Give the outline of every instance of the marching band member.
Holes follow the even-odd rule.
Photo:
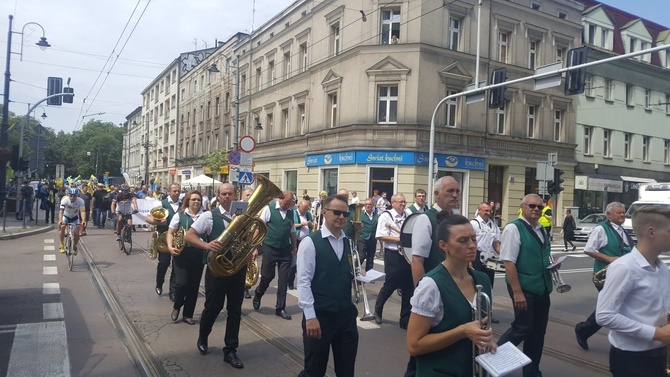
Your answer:
[[[296,237],[298,248],[301,241],[310,234],[313,226],[312,215],[309,210],[311,204],[309,200],[303,199],[297,207],[299,207],[294,212],[294,222],[296,229]],[[293,256],[291,264],[291,268],[288,280],[288,289],[296,289],[294,284],[296,273],[296,260],[297,256]]]
[[[482,272],[486,274],[490,280],[491,288],[494,284],[495,271],[486,267],[486,260],[495,255],[496,257],[500,252],[500,231],[498,227],[491,218],[491,214],[492,208],[487,202],[481,202],[478,208],[478,214],[475,219],[470,222],[476,234],[477,240],[477,256],[472,263],[474,269]],[[492,323],[498,323],[499,321],[492,318]]]
[[[173,246],[173,240],[175,232],[181,227],[184,231],[188,231],[193,223],[203,212],[201,209],[202,197],[200,191],[194,190],[186,193],[183,200],[181,209],[178,215],[173,217],[170,223],[166,239],[168,249],[173,257],[173,269],[176,275],[174,293],[175,298],[171,318],[175,323],[178,319],[180,310],[183,305],[182,321],[190,325],[194,325],[193,315],[195,308],[199,291],[199,286],[203,271],[203,254],[202,250],[187,244],[180,254]]]
[[[362,212],[361,219],[363,226],[359,233],[358,249],[361,259],[361,263],[365,260],[365,270],[368,271],[374,267],[374,260],[377,244],[377,240],[375,236],[378,222],[378,215],[375,211],[375,207],[372,198],[367,198],[364,203],[364,208]]]
[[[406,203],[404,194],[396,193],[392,198],[392,209],[384,212],[379,215],[375,238],[383,243],[384,251],[384,269],[386,274],[384,283],[380,291],[375,304],[374,317],[377,324],[381,325],[384,305],[393,292],[398,288],[402,289],[400,318],[399,323],[400,328],[406,329],[409,320],[410,312],[410,301],[414,288],[410,266],[405,259],[399,252],[398,247],[400,240],[400,230],[405,219],[405,207]]]
[[[443,213],[437,218],[446,217],[438,223],[437,236],[440,249],[446,254],[445,260],[422,278],[411,300],[412,308],[407,335],[407,344],[409,352],[416,357],[417,368],[415,376],[433,376],[437,375],[472,376],[473,343],[483,350],[490,349],[495,352],[497,347],[493,340],[492,328],[481,329],[479,321],[473,319],[472,314],[476,297],[476,285],[481,285],[484,293],[491,297],[491,286],[485,274],[469,268],[469,264],[476,258],[477,242],[474,231],[467,218],[460,215],[447,216]]]
[[[422,189],[418,189],[415,191],[414,198],[415,202],[410,206],[408,206],[405,210],[407,217],[413,213],[422,213],[426,212],[429,208],[426,204],[426,191]]]

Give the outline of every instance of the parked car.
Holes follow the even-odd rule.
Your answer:
[[[574,239],[577,241],[587,241],[594,227],[600,223],[606,220],[606,213],[593,213],[595,214],[590,214],[581,219],[576,221],[576,226]]]

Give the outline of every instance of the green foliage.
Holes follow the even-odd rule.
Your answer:
[[[204,165],[210,168],[214,176],[217,176],[220,166],[228,164],[228,154],[227,150],[222,148],[223,149],[217,149],[204,156]]]

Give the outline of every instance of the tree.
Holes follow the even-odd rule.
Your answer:
[[[204,156],[204,166],[208,167],[211,171],[211,175],[213,179],[219,175],[220,167],[228,163],[228,153],[226,149],[217,149]]]

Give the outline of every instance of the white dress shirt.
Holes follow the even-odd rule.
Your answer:
[[[516,264],[520,249],[521,244],[519,231],[517,227],[513,225],[509,225],[504,228],[501,236],[500,259],[502,261],[509,261]],[[539,221],[533,229],[540,240],[543,245],[544,243],[544,229]],[[519,219],[530,225],[530,224],[525,218],[521,217]]]
[[[299,245],[297,256],[297,280],[298,302],[300,308],[302,309],[306,320],[311,319],[316,317],[314,306],[314,298],[311,288],[311,284],[316,268],[316,250],[311,237],[306,237]],[[342,259],[344,250],[344,242],[348,242],[343,230],[337,239],[326,226],[321,227],[321,234],[322,238],[327,238],[339,261]]]
[[[489,256],[496,255],[493,245],[494,242],[500,240],[500,231],[497,225],[490,219],[486,222],[478,215],[475,219],[470,221],[471,224],[476,234],[477,240],[477,249]]]
[[[298,241],[300,241],[309,235],[310,231],[309,230],[309,226],[306,225],[296,229],[296,236]],[[297,211],[295,212],[298,214],[299,220],[301,223],[308,222],[307,213],[306,211],[304,215]]]
[[[271,215],[269,206],[265,206],[260,216],[260,219],[267,224],[270,220]],[[286,218],[288,210],[289,209],[283,210],[280,205],[278,200],[275,205],[275,207],[279,212],[282,218],[283,219],[287,219]],[[291,233],[296,233],[295,223],[291,228],[290,234]]]
[[[395,237],[400,237],[400,230],[405,219],[405,215],[403,211],[400,215],[395,209],[390,210],[379,214],[375,238],[378,238],[386,236]],[[383,242],[383,247],[392,250],[397,250],[399,242]]]
[[[414,291],[414,293],[410,300],[411,308],[411,312],[415,313],[422,316],[432,318],[431,327],[437,326],[442,320],[444,316],[444,306],[440,292],[436,282],[432,277],[424,276],[420,281]],[[471,307],[474,309],[476,296],[473,296],[469,301]]]
[[[599,225],[594,227],[588,239],[583,251],[586,252],[600,252],[599,250],[607,245],[608,241],[607,235],[603,226]],[[611,222],[610,223],[613,228],[621,237],[624,243],[628,246],[628,238],[626,237],[624,229],[620,226]]]
[[[181,215],[178,211],[172,218],[170,223],[168,227],[174,230],[178,230],[179,228],[179,224]],[[203,213],[202,209],[199,210],[197,214],[194,215],[189,212],[191,211],[187,208],[185,213],[191,217],[194,221],[198,219]]]
[[[207,211],[202,213],[195,221],[191,226],[199,235],[204,236],[209,236],[213,228],[213,219],[211,211]],[[225,210],[222,206],[218,206],[221,213],[230,218],[234,218],[234,215]],[[224,220],[225,228],[229,225],[228,221]]]
[[[412,255],[427,258],[429,257],[432,245],[433,231],[431,222],[427,215],[423,214],[417,217],[414,224],[412,235]],[[433,207],[439,214],[442,210],[436,203]]]
[[[596,319],[597,323],[611,330],[608,336],[611,345],[624,351],[646,351],[666,346],[662,342],[652,340],[657,326],[661,327],[667,325],[667,315],[670,310],[670,272],[667,266],[658,258],[652,266],[636,247],[629,253],[619,258],[610,264],[607,271],[607,278],[603,290],[599,293],[596,311]]]

